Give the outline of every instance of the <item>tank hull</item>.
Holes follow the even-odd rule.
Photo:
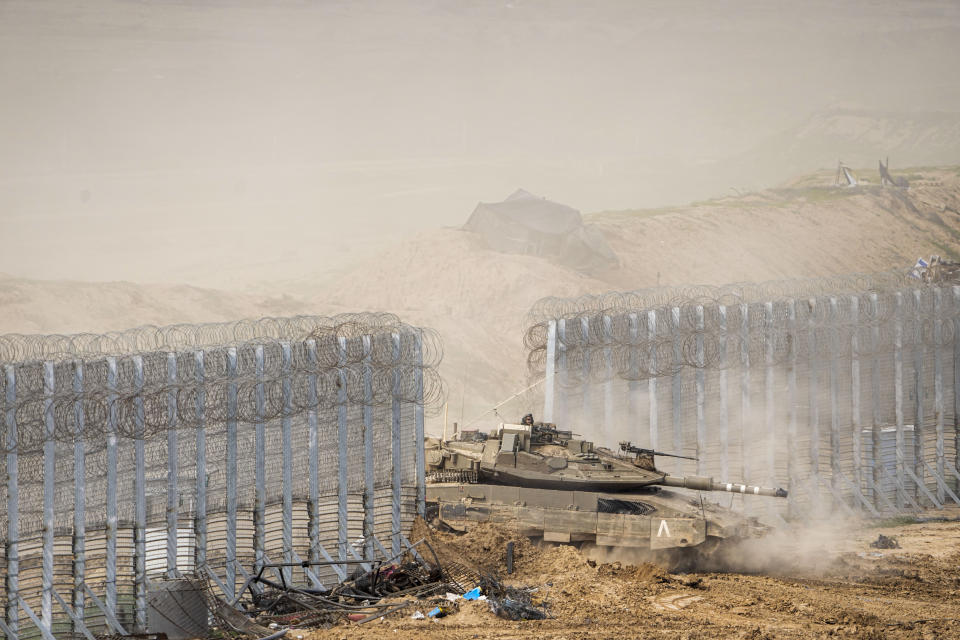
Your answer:
[[[634,493],[560,490],[506,485],[441,483],[426,486],[428,509],[442,522],[453,529],[468,530],[478,522],[498,522],[516,528],[522,535],[560,543],[587,543],[602,547],[620,547],[658,550],[698,548],[711,539],[741,538],[762,535],[766,528],[737,514],[701,503],[683,490],[650,490]]]

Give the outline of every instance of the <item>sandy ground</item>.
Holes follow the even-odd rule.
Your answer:
[[[512,622],[495,617],[485,602],[463,603],[458,612],[436,621],[410,619],[415,607],[361,626],[346,622],[325,630],[293,630],[289,636],[303,635],[304,640],[398,638],[538,638],[679,638],[861,638],[960,638],[960,522],[949,521],[876,528],[852,524],[839,525],[812,546],[803,532],[794,532],[794,546],[783,541],[766,573],[714,572],[671,574],[651,564],[592,563],[572,547],[535,548],[524,539],[519,545],[513,584],[540,587],[534,598],[549,604],[552,620]],[[512,538],[510,530],[485,525],[461,538],[433,533],[440,548],[500,570],[505,542]],[[880,533],[896,537],[902,548],[879,551],[868,546]],[[433,603],[424,602],[418,607],[425,612]]]

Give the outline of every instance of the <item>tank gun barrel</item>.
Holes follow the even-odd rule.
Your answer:
[[[784,498],[788,497],[787,491],[781,488],[767,488],[743,484],[715,482],[712,477],[698,476],[676,476],[666,475],[662,484],[666,486],[685,488],[704,491],[724,491],[728,492]]]

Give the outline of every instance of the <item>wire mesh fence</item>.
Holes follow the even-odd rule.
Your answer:
[[[960,398],[960,287],[935,287],[896,273],[812,280],[615,293],[569,300],[545,299],[534,306],[525,338],[532,377],[545,376],[545,416],[609,446],[622,439],[696,457],[696,463],[664,459],[664,467],[671,472],[718,476],[756,484],[788,483],[791,493],[789,507],[792,513],[862,512],[877,515],[957,502]],[[775,507],[756,502],[746,510],[776,511]]]
[[[382,538],[395,554],[424,499],[422,441],[424,408],[436,405],[444,392],[436,368],[443,354],[435,332],[405,324],[391,314],[360,314],[331,317],[274,318],[230,323],[141,328],[109,335],[0,336],[0,403],[4,509],[0,519],[3,554],[0,567],[5,584],[3,630],[9,637],[62,636],[91,629],[146,631],[146,592],[151,579],[205,571],[230,598],[247,572],[275,557],[289,563],[305,559],[352,560],[355,554],[371,558]],[[319,581],[343,579],[347,565],[330,564],[327,569],[299,577]]]

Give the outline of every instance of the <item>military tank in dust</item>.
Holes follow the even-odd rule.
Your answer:
[[[671,476],[655,468],[654,455],[671,455],[620,442],[620,454],[596,446],[548,423],[535,423],[525,418],[526,424],[503,424],[488,436],[479,432],[464,432],[451,442],[430,438],[425,444],[428,483],[426,489],[427,515],[435,524],[464,532],[477,522],[488,521],[514,525],[521,534],[546,542],[573,544],[589,551],[632,548],[643,558],[676,568],[695,564],[716,551],[722,542],[761,536],[769,529],[753,519],[701,499],[700,495],[683,490],[716,491],[785,498],[786,490],[718,482],[707,476]]]

